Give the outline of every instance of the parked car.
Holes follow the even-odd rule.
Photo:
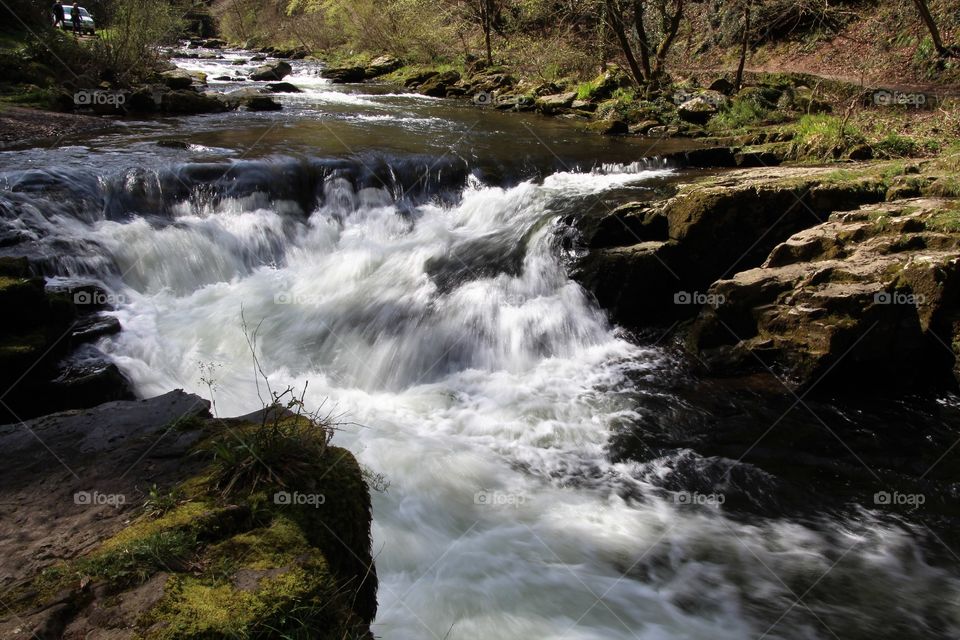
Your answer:
[[[81,16],[81,25],[80,27],[81,33],[86,33],[94,36],[96,27],[93,16],[83,7],[79,7],[79,11]],[[64,20],[61,26],[63,30],[69,31],[73,30],[72,12],[73,6],[64,4],[63,8],[64,12]]]

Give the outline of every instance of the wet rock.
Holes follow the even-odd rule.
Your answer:
[[[408,88],[420,86],[440,73],[436,71],[430,70],[427,71],[415,73],[407,77],[404,81],[404,86]]]
[[[279,81],[292,72],[292,68],[289,63],[281,60],[271,61],[257,68],[249,75],[249,79],[255,81]]]
[[[243,103],[248,111],[277,111],[283,108],[281,104],[269,96],[260,95],[248,99]]]
[[[156,142],[157,146],[174,149],[183,150],[187,150],[191,146],[187,142],[179,140],[161,140]]]
[[[272,92],[279,93],[302,93],[302,90],[290,83],[286,82],[280,82],[276,83],[271,83],[266,85],[266,89]]]
[[[553,114],[571,107],[577,96],[577,92],[566,92],[538,97],[536,101],[536,106],[538,110],[546,114]]]
[[[169,88],[165,85],[154,85],[140,87],[134,90],[130,95],[125,105],[129,111],[149,113],[157,111],[161,108],[163,94],[169,92]]]
[[[366,77],[366,72],[364,67],[354,66],[356,67],[343,67],[325,68],[320,71],[321,77],[331,80],[332,82],[342,84],[363,82]]]
[[[198,71],[189,71],[181,69],[175,69],[173,70],[164,72],[159,75],[160,82],[170,89],[179,90],[202,87],[206,85],[207,81],[207,75]]]
[[[671,125],[657,125],[649,128],[646,133],[647,136],[655,138],[664,138],[676,136],[680,131],[679,127]]]
[[[655,120],[646,120],[636,124],[630,125],[629,129],[629,133],[633,135],[645,135],[649,133],[649,131],[655,127],[660,126],[659,122]]]
[[[766,169],[738,170],[687,187],[661,205],[656,215],[665,217],[669,229],[665,237],[639,233],[633,245],[592,250],[578,262],[574,275],[623,326],[635,327],[672,322],[695,315],[699,309],[693,294],[704,294],[713,282],[729,274],[761,265],[774,247],[798,231],[819,224],[832,212],[854,209],[864,204],[884,201],[886,187],[882,180],[867,177],[835,182],[823,179],[830,173],[828,169]]]
[[[459,72],[451,70],[434,75],[420,85],[418,91],[424,95],[435,97],[446,97],[453,86],[462,79]]]
[[[956,204],[952,200],[926,199],[867,206],[850,213],[832,215],[826,222],[796,234],[773,249],[764,264],[713,284],[707,293],[724,303],[701,310],[688,336],[687,345],[715,370],[756,367],[758,360],[783,370],[800,389],[817,385],[907,389],[955,382],[950,375],[956,372],[960,328],[960,235],[941,221],[956,215]]]
[[[735,90],[734,84],[726,78],[721,77],[713,81],[709,86],[709,90],[723,94],[727,96],[732,95]]]
[[[115,364],[104,354],[97,349],[88,345],[77,350],[58,364],[58,376],[51,382],[50,389],[56,398],[59,406],[47,408],[57,409],[72,408],[90,408],[109,401],[134,399],[134,395],[130,383]]]
[[[112,316],[96,315],[91,314],[80,318],[73,327],[71,337],[72,343],[77,344],[85,342],[89,342],[108,335],[112,335],[120,332],[122,328],[120,322],[117,318]]]
[[[188,90],[178,90],[163,94],[161,101],[161,109],[165,112],[175,114],[192,114],[217,113],[229,110],[229,105],[222,100],[213,95],[202,94]]]
[[[587,125],[587,129],[597,134],[610,136],[619,135],[625,135],[629,133],[629,126],[625,121],[617,119],[603,119],[592,122]]]
[[[724,95],[715,91],[705,91],[699,95],[682,103],[678,108],[678,114],[684,121],[700,125],[704,124],[719,111],[722,106],[726,103],[726,99]]]
[[[399,69],[403,64],[401,60],[393,56],[387,55],[382,55],[371,61],[364,69],[364,74],[366,78],[371,79],[385,75]]]

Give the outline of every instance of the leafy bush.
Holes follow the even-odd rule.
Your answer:
[[[107,28],[102,28],[98,39],[91,46],[94,66],[99,70],[101,77],[114,81],[130,83],[142,80],[155,70],[160,59],[160,46],[175,40],[183,27],[183,20],[173,5],[142,0],[119,0],[112,7],[113,11]]]

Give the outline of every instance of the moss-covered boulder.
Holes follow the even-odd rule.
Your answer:
[[[696,302],[714,281],[736,272],[761,265],[772,249],[798,231],[822,223],[832,212],[854,209],[865,203],[883,202],[887,189],[886,178],[878,174],[842,174],[826,168],[774,168],[737,170],[685,186],[668,201],[652,205],[657,211],[650,213],[665,220],[666,230],[662,237],[652,237],[627,228],[620,247],[593,250],[580,260],[574,275],[621,324],[633,327],[663,323],[667,324],[695,315],[700,308]],[[728,149],[724,157],[735,160]]]
[[[777,368],[802,388],[823,383],[834,389],[845,386],[911,389],[952,382],[951,371],[956,372],[960,324],[960,231],[941,221],[960,219],[960,203],[954,200],[928,199],[867,206],[853,212],[832,215],[828,221],[797,234],[775,247],[763,265],[714,283],[707,293],[721,303],[703,307],[687,338],[688,347],[707,363],[718,370]]]
[[[221,475],[242,472],[243,462],[223,457],[225,437],[252,443],[254,434],[279,427],[272,417],[223,421],[205,418],[206,402],[177,393],[146,402],[106,405],[88,417],[54,417],[45,424],[44,434],[60,444],[64,463],[84,472],[83,484],[95,478],[97,487],[110,487],[115,504],[104,519],[83,517],[102,506],[93,498],[78,502],[70,545],[86,539],[84,547],[70,546],[37,563],[15,583],[5,585],[15,616],[0,620],[0,635],[5,638],[58,637],[118,637],[148,640],[195,640],[215,638],[369,638],[369,626],[375,614],[377,581],[370,551],[371,502],[363,471],[349,451],[325,444],[329,434],[320,430],[315,446],[300,447],[307,452],[282,469],[287,456],[273,457],[259,439],[261,464],[275,467],[263,476],[274,480],[257,484],[233,484],[227,489],[216,481]],[[137,438],[104,436],[93,443],[83,444],[84,419],[106,424],[106,430],[130,431],[124,424],[131,419],[141,422],[148,454],[159,456],[159,464],[140,464]],[[43,536],[55,537],[63,523],[40,526],[35,544],[44,545]],[[114,454],[119,463],[90,474],[86,466]],[[137,501],[134,497],[147,478],[154,486]],[[310,429],[320,425],[296,416],[277,420],[304,420]],[[111,414],[125,417],[111,425]],[[30,550],[11,547],[14,554]],[[49,473],[35,468],[33,476]],[[183,416],[165,424],[171,415]]]

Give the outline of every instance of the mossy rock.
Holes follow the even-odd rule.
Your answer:
[[[48,568],[11,598],[18,612],[26,616],[49,609],[50,602],[61,602],[65,637],[95,637],[121,629],[142,640],[197,640],[215,638],[274,638],[333,639],[369,638],[369,625],[375,615],[377,582],[370,553],[370,495],[360,466],[349,451],[330,446],[308,471],[283,487],[265,487],[254,494],[227,499],[212,489],[209,470],[178,484],[181,502],[162,515],[143,514],[86,556]],[[298,492],[324,496],[320,503],[300,504],[275,499],[275,491]],[[211,422],[198,425],[208,432],[202,439],[216,435]],[[232,428],[256,428],[260,426],[237,422]]]

